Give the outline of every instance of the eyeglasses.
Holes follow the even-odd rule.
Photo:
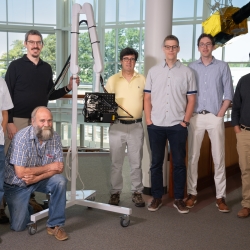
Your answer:
[[[172,48],[173,51],[178,50],[176,49],[180,46],[176,45],[172,46],[166,45],[164,46],[166,50],[171,50]]]
[[[125,57],[122,59],[124,62],[130,62],[128,61],[135,62],[136,61],[135,58],[131,58]]]
[[[42,45],[42,41],[33,41],[29,40],[31,41],[27,41],[30,45],[35,46],[33,45],[41,46]]]
[[[200,46],[198,47],[205,48],[203,47],[208,47],[212,46],[212,43],[205,43],[207,44],[202,43],[198,45]]]

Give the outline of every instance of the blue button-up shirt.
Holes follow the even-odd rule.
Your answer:
[[[52,138],[40,144],[34,132],[33,126],[28,126],[17,133],[12,141],[7,154],[5,161],[5,183],[12,185],[22,186],[26,186],[26,183],[22,179],[18,178],[15,172],[14,165],[25,167],[30,167],[43,166],[50,163],[55,162],[63,162],[63,156],[61,140],[59,135],[55,131]]]
[[[197,86],[197,91],[196,104],[194,110],[196,113],[203,110],[207,110],[215,115],[217,115],[222,106],[223,100],[228,100],[232,101],[234,92],[233,88],[231,72],[229,67],[227,63],[216,59],[215,60],[214,56],[212,61],[209,65],[205,66],[201,60],[201,59],[198,60],[189,64],[189,67],[193,69],[195,74]]]

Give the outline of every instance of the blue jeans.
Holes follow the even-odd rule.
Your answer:
[[[64,176],[60,174],[56,174],[56,175],[33,184],[26,187],[21,187],[14,185],[9,185],[5,183],[4,186],[5,197],[7,202],[10,214],[11,220],[11,229],[17,231],[21,231],[25,229],[27,225],[30,221],[30,216],[33,212],[32,208],[29,204],[30,194],[36,191],[48,194],[50,193],[49,216],[47,223],[47,227],[62,226],[65,222],[66,191],[67,185],[67,180]]]
[[[169,142],[172,154],[174,170],[173,169],[174,177],[174,199],[183,199],[186,180],[186,168],[185,161],[186,151],[187,129],[179,124],[173,126],[167,127],[156,126],[152,124],[147,126],[149,138],[150,146],[152,154],[152,159],[150,171],[151,171],[151,186],[152,196],[155,198],[161,198],[164,193],[163,186],[163,177],[162,168],[165,154],[166,140],[170,141]]]
[[[5,161],[4,146],[2,145],[0,145],[0,203],[2,202],[3,194],[4,196],[4,191],[3,187],[4,181],[5,165]]]

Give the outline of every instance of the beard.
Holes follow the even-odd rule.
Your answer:
[[[53,133],[54,133],[53,127],[41,127],[43,128],[36,126],[34,127],[35,133],[36,135],[40,142],[41,141],[46,141],[52,138],[53,137]]]

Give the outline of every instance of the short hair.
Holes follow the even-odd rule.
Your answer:
[[[41,108],[43,108],[47,109],[50,113],[53,119],[53,116],[51,110],[47,107],[45,106],[40,106],[36,107],[32,112],[31,115],[31,119],[34,120],[36,116],[37,111]]]
[[[199,46],[200,40],[205,37],[206,37],[211,40],[213,47],[215,45],[215,41],[214,37],[210,34],[202,33],[199,37],[197,41],[197,46]]]
[[[163,46],[165,46],[165,42],[169,40],[175,40],[178,44],[179,47],[179,40],[176,36],[172,35],[167,35],[169,36],[166,36],[163,42]]]
[[[138,57],[138,52],[134,49],[129,47],[125,47],[127,48],[122,49],[120,53],[120,59],[122,62],[123,57],[127,55],[134,55],[135,57],[135,61],[137,61]]]
[[[27,44],[28,38],[28,36],[31,35],[35,35],[40,36],[40,37],[43,45],[43,38],[41,34],[38,30],[29,30],[25,35],[25,41]]]

